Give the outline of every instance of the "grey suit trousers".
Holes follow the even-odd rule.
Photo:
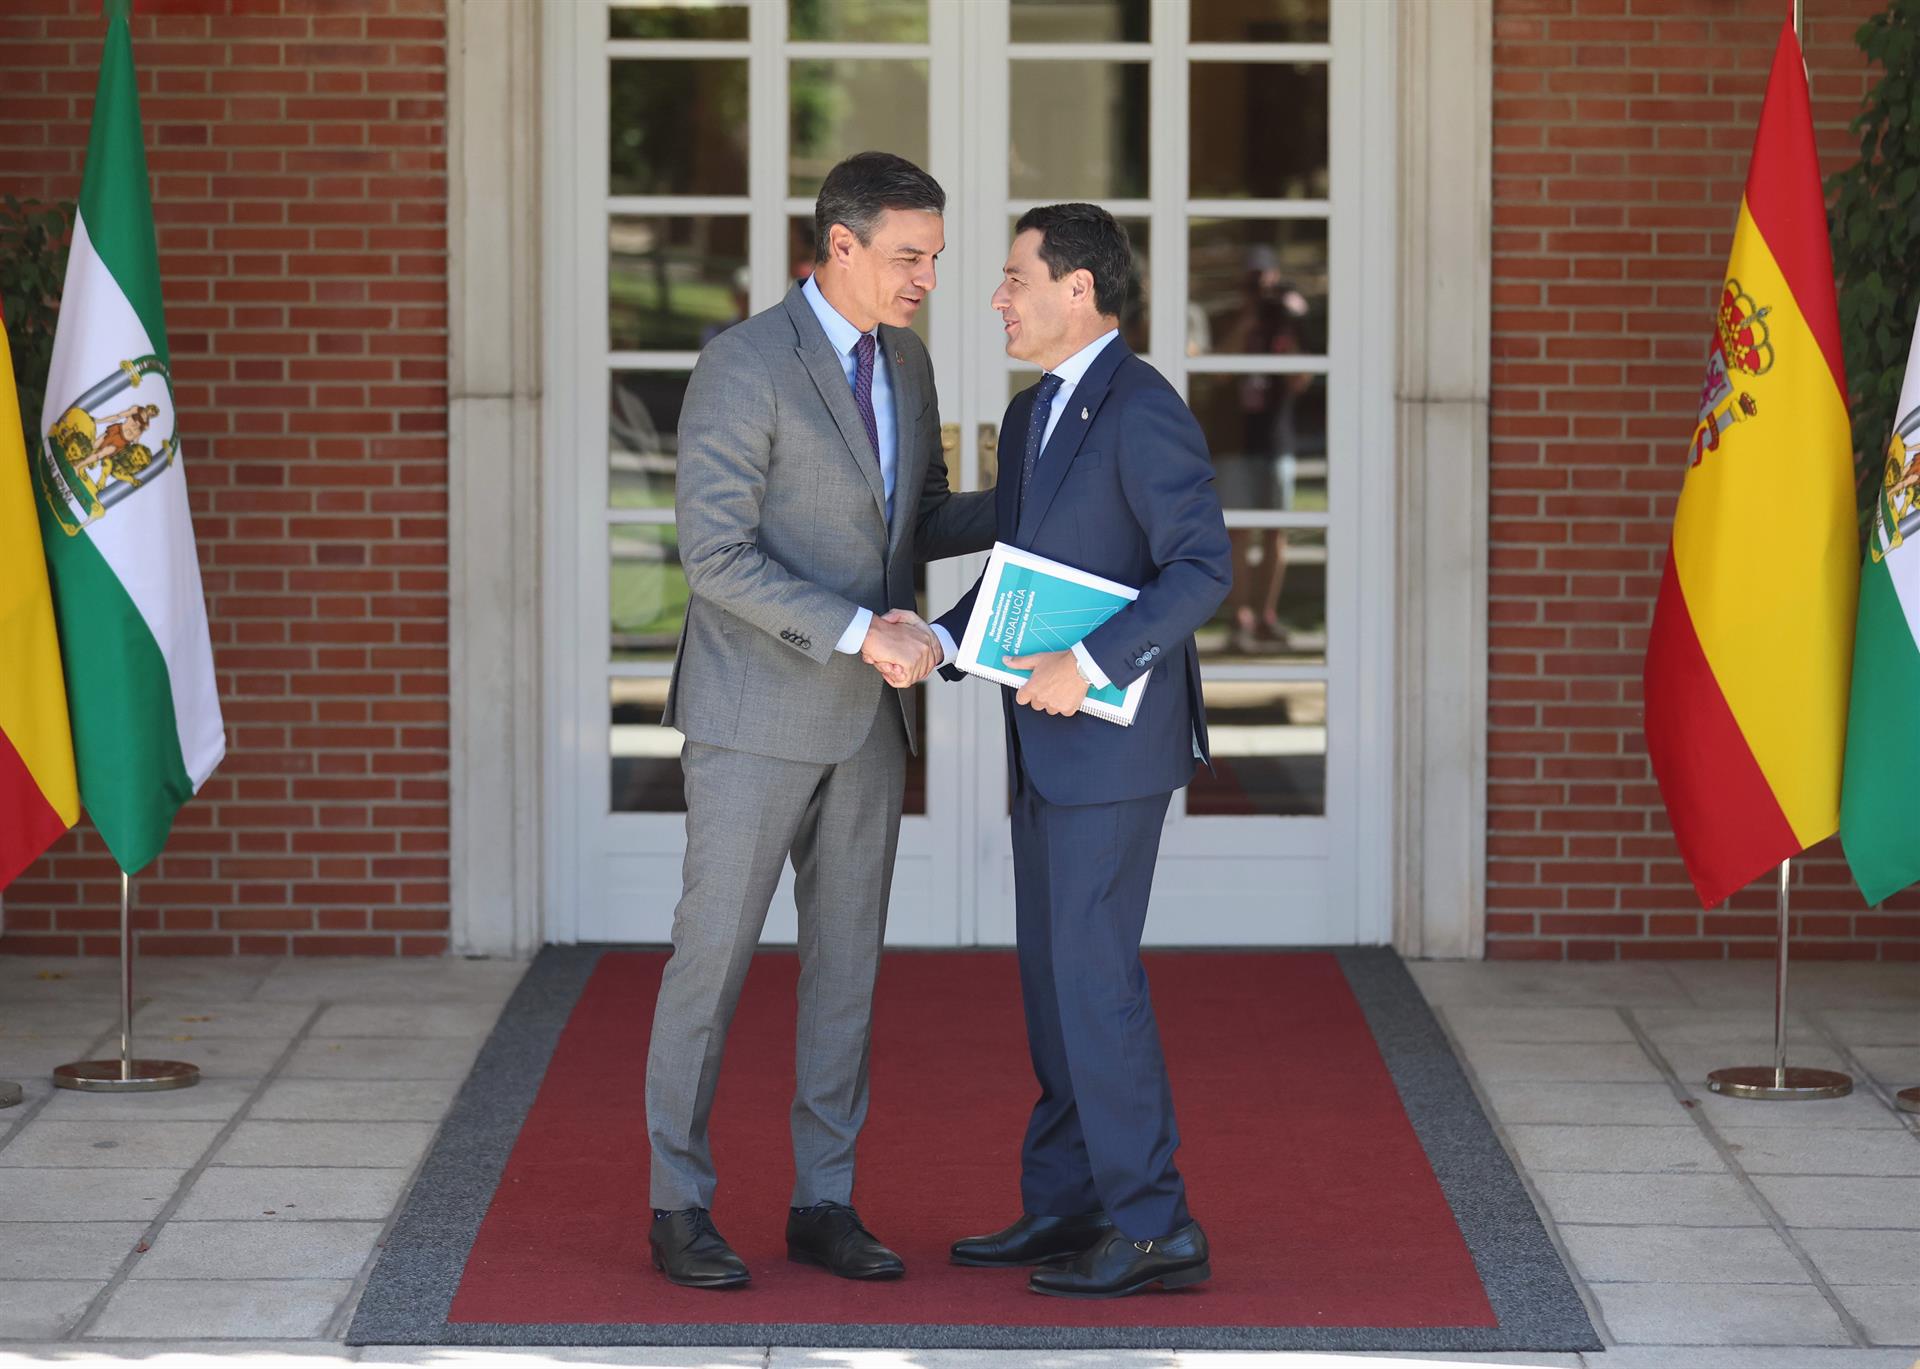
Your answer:
[[[796,1033],[796,1091],[790,1115],[796,1172],[793,1206],[852,1199],[855,1141],[866,1117],[872,995],[882,943],[904,791],[906,740],[900,710],[887,698],[858,752],[837,765],[792,761],[688,741],[682,755],[688,816],[683,892],[672,923],[673,950],[659,990],[647,1065],[646,1102],[652,1157],[650,1200],[655,1209],[712,1208],[717,1182],[709,1145],[708,1127],[727,1031],[788,854],[795,865],[800,971]]]

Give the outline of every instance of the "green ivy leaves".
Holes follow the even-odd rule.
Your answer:
[[[1920,162],[1920,0],[1890,0],[1885,10],[1868,20],[1855,34],[1856,44],[1882,71],[1850,128],[1860,138],[1860,161],[1827,179],[1831,239],[1838,286],[1838,307],[1849,386],[1860,525],[1863,539],[1893,425],[1920,302]]]
[[[0,211],[0,311],[4,317],[23,423],[31,433],[40,421],[41,398],[50,366],[59,297],[62,289],[68,245],[76,206],[72,200],[47,205],[6,195]]]

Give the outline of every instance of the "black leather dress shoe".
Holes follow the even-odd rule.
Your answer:
[[[1135,1243],[1116,1230],[1068,1264],[1038,1268],[1029,1278],[1029,1287],[1036,1292],[1072,1298],[1108,1298],[1126,1296],[1157,1284],[1169,1290],[1199,1283],[1210,1277],[1208,1242],[1197,1223],[1191,1222],[1164,1239]]]
[[[699,1288],[725,1288],[742,1286],[750,1282],[749,1268],[718,1233],[706,1208],[688,1208],[655,1216],[649,1238],[654,1266],[676,1285]]]
[[[786,1230],[789,1260],[818,1265],[843,1278],[869,1280],[899,1278],[904,1272],[904,1263],[898,1255],[883,1245],[866,1229],[852,1207],[831,1201],[790,1212]]]
[[[964,1238],[951,1245],[951,1260],[953,1264],[982,1267],[1009,1267],[1045,1264],[1077,1257],[1113,1229],[1111,1219],[1102,1211],[1070,1216],[1038,1216],[1025,1213],[1009,1227],[988,1235]]]

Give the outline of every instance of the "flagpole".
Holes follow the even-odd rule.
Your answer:
[[[1786,1037],[1788,972],[1790,956],[1790,921],[1789,888],[1792,860],[1782,860],[1778,874],[1778,936],[1775,983],[1774,1060],[1771,1066],[1728,1067],[1712,1071],[1707,1078],[1711,1091],[1737,1098],[1778,1101],[1812,1100],[1847,1096],[1853,1089],[1853,1078],[1841,1072],[1805,1067],[1790,1067],[1787,1062]]]
[[[56,1067],[52,1079],[57,1087],[92,1092],[129,1092],[169,1090],[191,1086],[199,1081],[199,1071],[196,1065],[177,1061],[134,1058],[132,1046],[132,1020],[134,946],[130,914],[130,876],[122,870],[120,938],[121,976],[121,1017],[119,1058],[74,1062]]]

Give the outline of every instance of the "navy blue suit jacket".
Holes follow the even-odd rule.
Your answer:
[[[1015,729],[1028,776],[1043,798],[1064,806],[1104,803],[1174,791],[1192,780],[1197,749],[1207,759],[1207,736],[1194,631],[1210,619],[1231,588],[1230,547],[1204,436],[1190,411],[1168,381],[1116,338],[1099,353],[1069,397],[1037,466],[1016,525],[1015,506],[1020,477],[1018,458],[1002,463],[997,492],[998,540],[1140,589],[1139,597],[1083,640],[1088,652],[1113,683],[1123,687],[1152,670],[1134,725],[1124,728],[1089,716],[1057,717],[1014,704],[1014,689],[1002,688],[1008,726]],[[1031,387],[1011,400],[1001,427],[1003,453],[1021,452],[1036,396]],[[979,583],[939,620],[957,644],[962,639],[978,593]],[[955,680],[965,677],[949,666],[942,673]]]

